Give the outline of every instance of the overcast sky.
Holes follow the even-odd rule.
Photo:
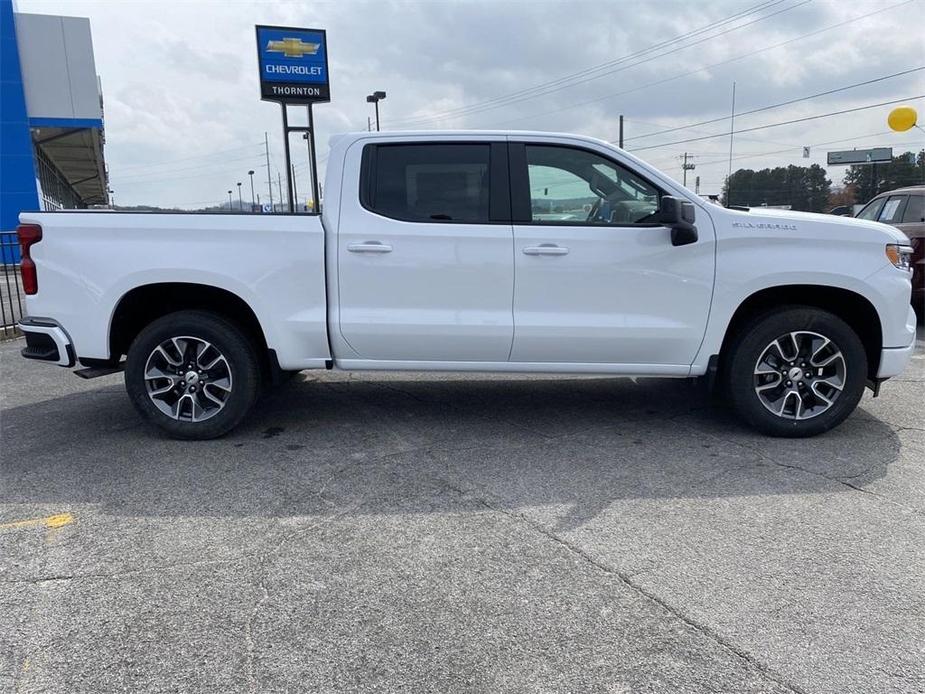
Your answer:
[[[258,194],[267,195],[263,134],[269,132],[272,177],[283,168],[279,105],[259,101],[254,24],[326,28],[328,35],[333,102],[315,107],[321,158],[330,133],[366,129],[371,109],[364,96],[376,89],[389,93],[381,108],[382,128],[491,128],[570,131],[616,141],[619,114],[625,114],[626,147],[680,180],[679,154],[689,152],[701,181],[701,193],[719,192],[728,168],[729,136],[671,145],[676,141],[728,131],[732,84],[736,82],[736,111],[743,112],[925,66],[925,0],[765,0],[506,2],[192,2],[17,0],[17,11],[89,17],[105,103],[106,156],[117,203],[191,207],[220,203],[240,180],[249,199],[248,169],[254,169]],[[923,132],[889,133],[885,120],[891,105],[737,135],[734,142],[734,169],[825,162],[826,150],[889,145],[900,151],[925,147]],[[735,119],[737,130],[925,94],[925,70]],[[640,135],[715,118],[727,120],[651,137]],[[298,179],[301,193],[309,188],[302,156]],[[830,169],[830,177],[840,183],[842,170]],[[802,159],[803,145],[812,146],[810,159]],[[925,114],[925,99],[910,100]]]

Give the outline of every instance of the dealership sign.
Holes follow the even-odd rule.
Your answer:
[[[261,99],[286,103],[307,104],[330,101],[329,76],[327,54],[326,34],[324,30],[257,25],[256,30],[260,79]]]

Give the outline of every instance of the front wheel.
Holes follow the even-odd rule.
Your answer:
[[[824,310],[807,307],[788,307],[755,318],[739,332],[732,345],[727,360],[726,385],[734,410],[750,425],[762,432],[773,436],[796,437],[812,436],[829,430],[844,421],[856,407],[864,390],[868,368],[865,349],[858,335],[843,320]]]
[[[126,389],[133,404],[142,417],[177,439],[211,439],[225,434],[237,425],[253,406],[259,390],[260,371],[253,344],[236,325],[215,314],[203,311],[181,311],[160,318],[143,329],[129,348],[125,372]]]

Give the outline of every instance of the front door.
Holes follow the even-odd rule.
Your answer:
[[[515,271],[514,319],[515,331],[511,362],[568,362],[637,365],[627,371],[677,373],[694,360],[704,334],[711,300],[714,270],[714,235],[710,219],[702,213],[696,221],[701,238],[696,243],[675,247],[670,242],[670,230],[654,221],[662,191],[646,179],[600,153],[583,148],[539,143],[510,143]]]
[[[359,205],[356,190],[343,190],[342,213],[337,239],[340,334],[359,359],[443,362],[502,362],[508,359],[512,341],[513,258],[506,144],[486,141],[439,142],[435,143],[364,144],[360,174]]]

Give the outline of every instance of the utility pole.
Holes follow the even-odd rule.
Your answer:
[[[733,149],[734,124],[735,112],[736,83],[734,80],[732,87],[732,101],[729,139],[729,153],[728,170],[726,184],[726,204],[728,207],[731,203],[731,179],[732,171]]]
[[[693,158],[686,152],[683,155],[682,163],[683,179],[683,184],[686,188],[687,184],[687,170],[694,170],[695,166],[692,160],[690,161],[688,160]]]
[[[278,169],[277,174],[277,182],[279,194],[280,203],[281,207],[281,211],[285,211],[283,201],[281,185],[281,175]]]
[[[367,118],[368,124],[367,122],[368,127],[368,131],[370,131],[372,130],[371,125],[371,118],[369,115]]]
[[[700,191],[700,177],[698,174],[695,179],[695,193],[699,195]]]
[[[295,169],[294,165],[290,164],[290,173],[292,180],[293,191],[295,204],[296,208],[298,207],[298,197],[296,179]],[[296,212],[296,209],[293,209],[292,212]]]
[[[624,116],[621,114],[619,117],[619,136],[618,140],[619,146],[622,149],[624,145]]]
[[[271,175],[269,154],[268,141],[268,134],[265,130],[265,146],[266,162],[267,172],[268,180],[267,178],[269,197],[270,200],[271,212],[274,210],[273,201]]]

